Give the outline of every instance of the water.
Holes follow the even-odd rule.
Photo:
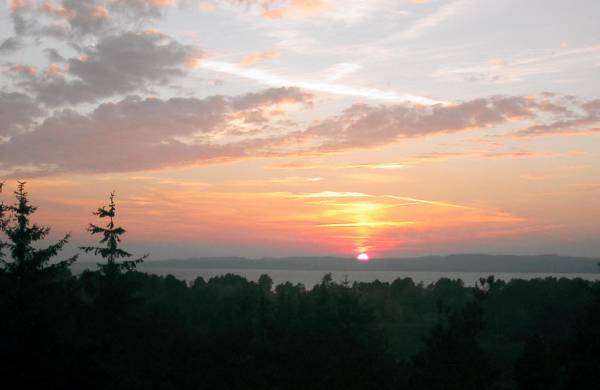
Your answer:
[[[166,268],[147,268],[141,267],[140,271],[166,276],[170,274],[179,279],[190,282],[200,276],[206,280],[216,276],[221,276],[229,273],[242,276],[251,281],[257,281],[261,274],[269,274],[275,285],[287,282],[304,284],[308,289],[319,283],[326,273],[331,273],[334,281],[340,282],[346,279],[351,282],[371,282],[377,280],[384,282],[391,282],[398,278],[411,278],[416,283],[422,283],[426,285],[437,282],[440,278],[462,279],[466,286],[472,286],[483,277],[487,277],[492,273],[470,272],[440,272],[418,271],[353,271],[275,270],[245,269]],[[580,278],[586,280],[600,280],[600,273],[570,273],[566,274],[552,273],[494,273],[495,278],[507,281],[514,279],[529,279],[550,277],[559,278]]]

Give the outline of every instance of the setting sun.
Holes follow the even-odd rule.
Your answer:
[[[357,256],[357,260],[362,261],[369,261],[369,255],[366,253],[361,253]]]

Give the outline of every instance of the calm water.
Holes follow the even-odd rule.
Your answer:
[[[224,275],[228,273],[239,275],[251,281],[257,281],[261,274],[268,274],[273,280],[275,284],[290,282],[294,284],[301,283],[310,288],[317,284],[327,272],[332,274],[334,281],[342,281],[346,278],[351,282],[371,282],[377,280],[384,282],[390,282],[398,278],[410,277],[417,283],[421,282],[426,285],[435,282],[441,278],[460,279],[468,286],[473,286],[482,277],[487,277],[491,273],[467,272],[437,272],[417,271],[323,271],[301,270],[259,270],[237,269],[189,269],[167,268],[148,268],[140,267],[141,271],[163,275],[171,274],[177,278],[191,282],[200,275],[206,280],[212,277]],[[587,280],[600,280],[600,273],[566,274],[536,273],[494,273],[495,278],[507,281],[513,279],[528,279],[552,277],[579,278]]]

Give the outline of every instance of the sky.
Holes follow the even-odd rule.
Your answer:
[[[372,258],[459,253],[600,255],[600,25],[598,0],[188,0],[1,0],[0,13],[0,180],[6,180],[0,200],[10,204],[17,179],[26,181],[32,203],[39,206],[35,221],[52,226],[53,238],[71,232],[71,250],[92,240],[85,230],[96,208],[105,204],[114,189],[118,210],[117,222],[125,227],[124,248],[151,254],[150,259],[202,256],[355,256],[367,252]]]

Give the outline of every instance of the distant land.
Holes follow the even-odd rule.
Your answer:
[[[420,271],[443,272],[478,272],[501,273],[598,273],[600,269],[598,265],[600,258],[573,257],[553,255],[522,256],[514,255],[458,254],[445,256],[431,256],[404,258],[390,258],[374,259],[367,262],[360,262],[353,258],[331,257],[296,257],[251,259],[239,257],[214,257],[148,261],[142,264],[140,271],[148,271],[159,268],[184,269],[281,270],[350,271]],[[80,262],[75,264],[75,269],[87,268],[92,267],[93,263]]]

